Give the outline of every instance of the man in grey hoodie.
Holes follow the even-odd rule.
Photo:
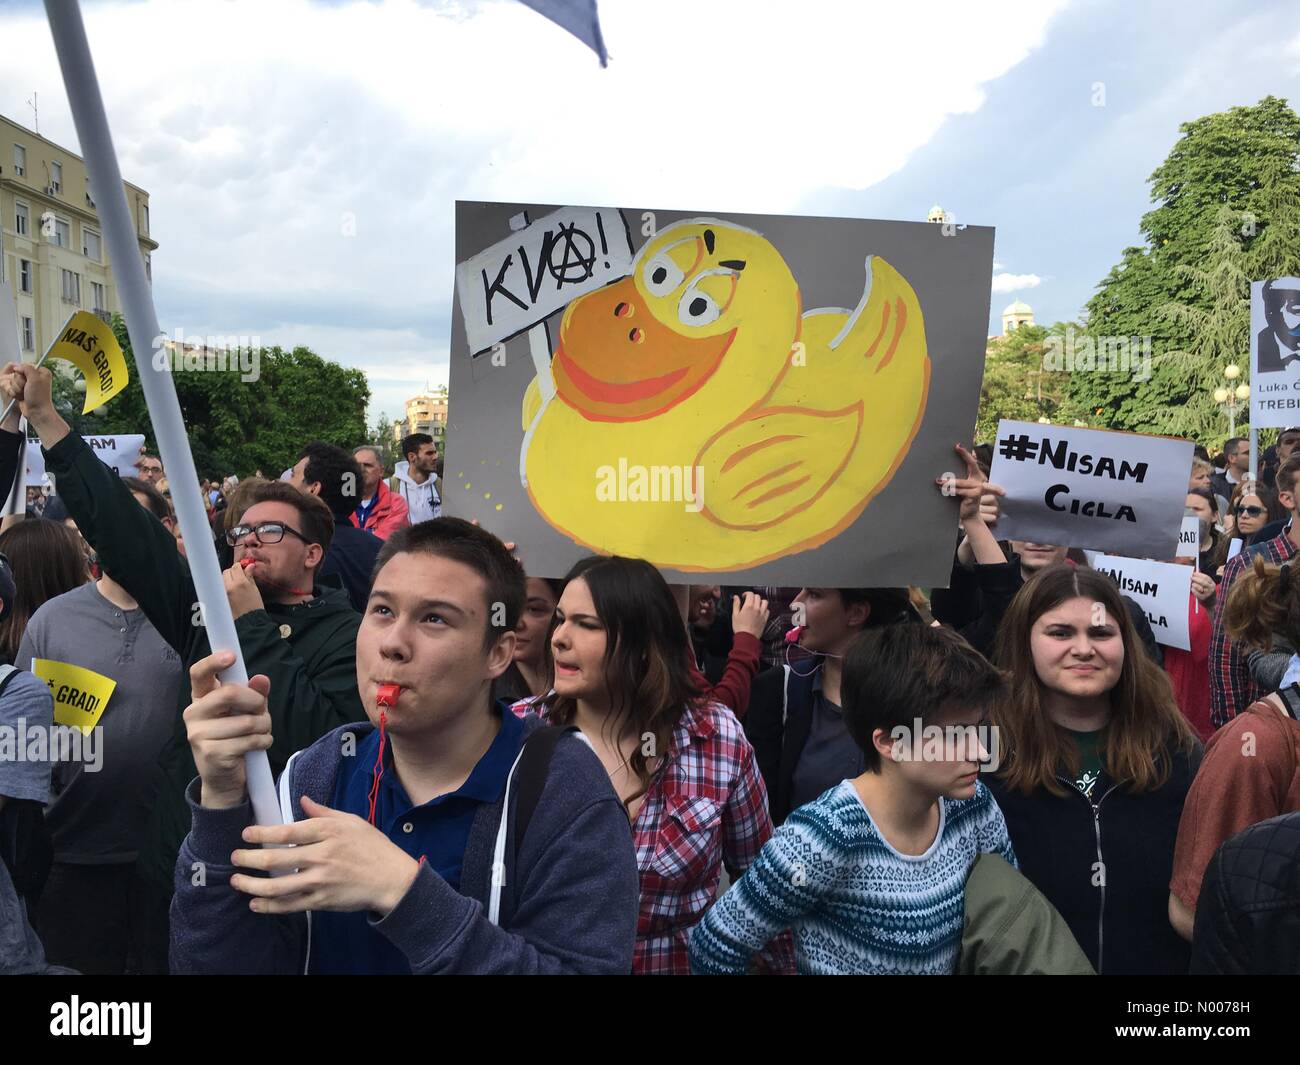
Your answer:
[[[411,525],[441,516],[441,500],[436,485],[437,446],[430,434],[414,433],[403,438],[401,446],[405,461],[398,461],[394,467],[394,474],[389,487],[407,503]]]
[[[460,519],[440,519],[396,531],[379,556],[368,609],[357,637],[357,684],[370,722],[338,728],[291,758],[279,782],[284,826],[254,826],[246,793],[244,754],[271,745],[266,677],[252,677],[248,685],[219,685],[216,673],[234,660],[230,653],[213,655],[192,668],[194,701],[184,713],[199,775],[187,790],[194,823],[178,858],[172,914],[171,971],[197,973],[625,973],[630,971],[638,911],[639,877],[628,819],[598,758],[576,733],[555,730],[493,706],[491,684],[510,664],[524,596],[523,571],[496,537]]]

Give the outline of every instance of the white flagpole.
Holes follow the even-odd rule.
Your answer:
[[[45,6],[76,129],[100,216],[109,258],[115,275],[139,375],[187,550],[187,555],[212,649],[233,651],[237,661],[220,675],[221,681],[245,684],[248,679],[198,483],[198,479],[170,371],[156,368],[148,355],[160,330],[97,79],[77,0],[45,0]],[[247,784],[257,824],[282,823],[267,754],[260,750],[246,756]]]

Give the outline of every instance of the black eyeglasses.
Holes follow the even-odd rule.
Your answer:
[[[303,534],[282,522],[262,522],[255,525],[235,525],[226,532],[227,543],[233,547],[250,534],[254,534],[260,543],[270,545],[281,542],[286,531],[291,533],[305,543],[311,543]]]
[[[1255,506],[1237,506],[1235,513],[1239,516],[1259,517],[1267,513],[1263,507]]]

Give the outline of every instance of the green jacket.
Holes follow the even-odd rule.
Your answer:
[[[343,590],[318,586],[311,601],[289,606],[273,604],[236,619],[235,626],[249,676],[265,673],[270,679],[269,705],[275,742],[268,752],[273,774],[278,775],[293,752],[306,748],[334,727],[365,718],[357,688],[355,648],[360,619]],[[70,434],[45,453],[48,470],[57,478],[57,491],[84,537],[96,550],[103,571],[131,594],[162,637],[180,654],[187,667],[211,653],[206,629],[199,620],[197,596],[189,568],[177,549],[174,537],[149,510],[139,505],[119,476],[102,463],[79,435]],[[149,828],[140,850],[139,871],[165,893],[171,894],[176,857],[192,821],[183,792],[197,773],[181,715],[192,699],[187,671],[180,688],[173,735],[162,750]]]
[[[965,914],[958,975],[1095,975],[1092,966],[1074,938],[1066,922],[1032,883],[997,854],[981,854],[970,871],[965,890]]]

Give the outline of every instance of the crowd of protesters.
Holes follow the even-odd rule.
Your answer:
[[[0,401],[20,400],[0,432],[0,487],[11,487],[23,452],[20,412],[39,438],[56,494],[36,492],[0,540],[0,973],[1072,973],[1137,974],[1295,972],[1300,958],[1300,581],[1290,566],[1300,540],[1300,429],[1285,429],[1252,479],[1248,443],[1234,437],[1214,461],[1202,451],[1190,472],[1185,512],[1202,526],[1188,603],[1190,651],[1159,646],[1144,611],[1073,547],[998,539],[1001,488],[988,482],[987,450],[957,448],[965,475],[935,481],[957,504],[952,577],[946,589],[674,586],[644,560],[588,556],[561,578],[527,576],[508,544],[472,523],[441,516],[437,448],[431,436],[407,436],[394,466],[380,448],[307,442],[281,478],[233,477],[201,486],[249,683],[221,683],[234,654],[211,651],[161,461],[145,454],[134,477],[118,477],[66,425],[51,402],[49,371],[11,364],[0,374]],[[112,684],[78,759],[31,758],[7,736],[56,733],[53,691],[37,675],[50,661]],[[284,824],[254,824],[244,757],[260,750],[270,758]]]

